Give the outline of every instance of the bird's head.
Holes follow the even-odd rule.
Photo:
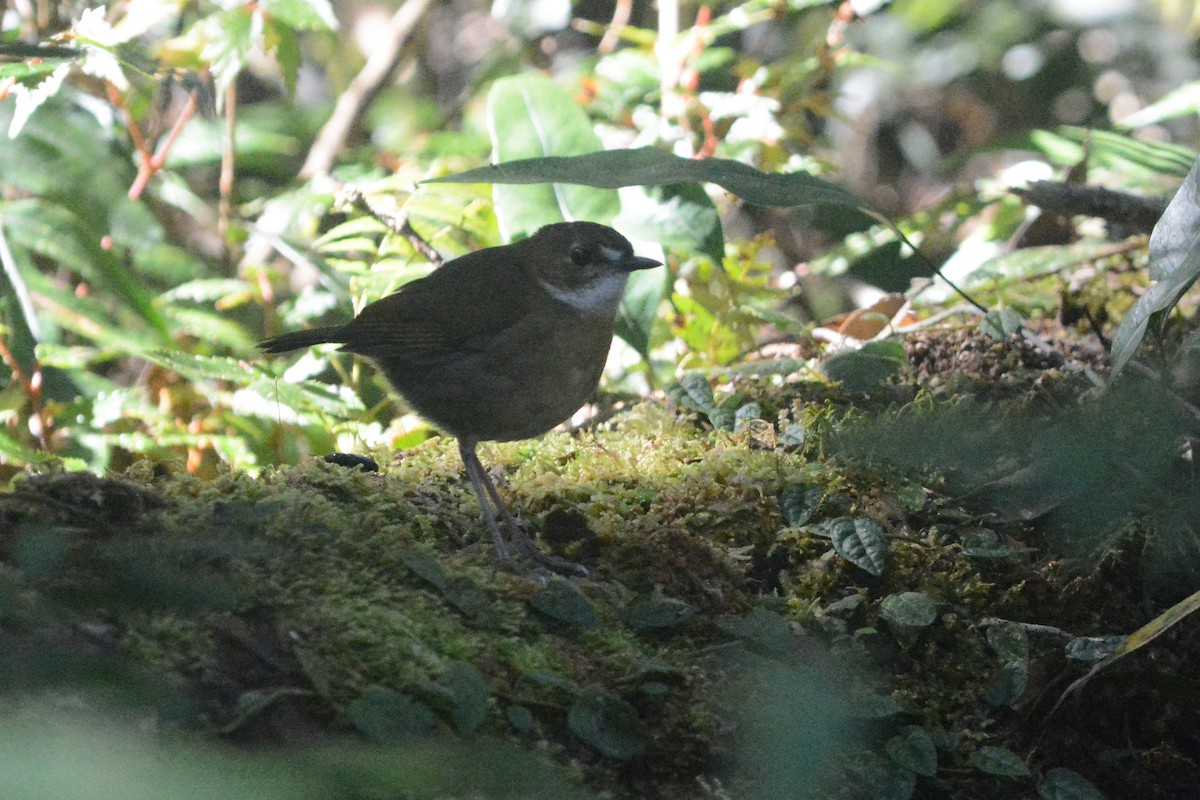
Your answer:
[[[606,226],[589,222],[570,222],[546,225],[529,238],[518,243],[524,252],[523,257],[540,286],[554,299],[586,313],[613,314],[622,297],[629,274],[634,271],[660,266],[660,261],[634,255],[631,243],[618,232]]]

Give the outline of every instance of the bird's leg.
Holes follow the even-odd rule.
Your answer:
[[[512,562],[507,546],[489,503],[489,495],[495,498],[495,490],[475,452],[475,442],[459,439],[460,455],[487,524],[490,530],[499,558],[505,562]]]
[[[494,537],[502,558],[507,559],[507,552],[503,548],[504,543],[489,504],[502,519],[509,531],[511,543],[521,555],[559,573],[585,576],[589,573],[582,565],[544,553],[533,544],[510,513],[475,452],[475,443],[460,440],[460,453]]]

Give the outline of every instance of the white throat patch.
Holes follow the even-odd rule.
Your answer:
[[[555,286],[544,280],[539,279],[540,285],[555,299],[581,311],[597,313],[603,312],[614,313],[622,298],[628,278],[627,273],[617,272],[605,273],[601,278],[580,287],[569,289]]]

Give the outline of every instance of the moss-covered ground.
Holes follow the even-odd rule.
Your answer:
[[[648,399],[587,430],[480,448],[509,504],[546,548],[587,566],[588,578],[565,578],[497,560],[451,440],[440,437],[383,459],[380,473],[313,462],[205,480],[149,462],[109,477],[49,472],[19,476],[0,499],[0,644],[7,713],[0,741],[21,748],[30,787],[49,751],[83,756],[101,730],[123,796],[138,796],[126,773],[147,758],[163,768],[150,779],[207,797],[520,797],[707,798],[875,797],[1022,798],[1085,779],[1110,799],[1200,797],[1200,684],[1193,675],[1200,639],[1189,619],[1067,692],[1095,663],[1066,657],[1092,637],[1128,634],[1197,587],[1195,479],[1186,453],[1187,431],[1170,401],[1146,386],[1100,396],[1085,376],[1086,356],[955,331],[908,342],[913,371],[867,395],[851,395],[818,381],[742,378],[716,392],[756,401],[758,414],[731,431],[665,400]]]

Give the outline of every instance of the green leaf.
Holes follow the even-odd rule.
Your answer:
[[[623,301],[619,309],[615,324],[614,333],[631,346],[647,362],[650,358],[650,338],[653,327],[658,317],[658,310],[671,285],[671,275],[665,268],[655,268],[634,272],[629,278]]]
[[[695,373],[690,373],[683,376],[680,381],[667,387],[665,391],[670,398],[679,405],[687,409],[708,415],[716,411],[717,407],[711,386],[705,376]]]
[[[999,777],[1010,778],[1021,778],[1030,776],[1030,770],[1022,758],[1008,749],[994,746],[984,746],[970,756],[970,764],[975,768],[987,774]]]
[[[650,743],[649,729],[639,717],[636,709],[628,703],[598,687],[587,687],[580,693],[568,714],[568,724],[571,731],[583,741],[606,757],[623,761],[631,760],[645,753]]]
[[[370,741],[380,744],[394,744],[424,737],[433,730],[437,722],[433,712],[423,705],[387,687],[373,686],[347,706],[346,713],[354,727]]]
[[[1105,796],[1093,785],[1077,773],[1065,768],[1055,768],[1048,771],[1042,781],[1038,784],[1037,791],[1042,800],[1105,800]]]
[[[787,486],[780,496],[779,501],[780,509],[785,523],[790,526],[798,526],[806,524],[812,517],[818,508],[825,495],[825,490],[822,486],[803,483],[798,483]]]
[[[937,753],[931,737],[925,729],[918,726],[908,726],[899,734],[890,739],[885,746],[886,753],[893,762],[919,775],[933,777],[937,771]]]
[[[887,544],[882,527],[872,519],[843,517],[832,521],[828,526],[834,549],[839,555],[873,575],[880,576],[886,564]]]
[[[1028,662],[1030,651],[1028,636],[1023,626],[1009,622],[988,626],[986,638],[989,645],[1004,662]]]
[[[570,95],[546,76],[527,74],[499,79],[492,85],[487,101],[494,161],[523,163],[527,160],[544,161],[548,157],[574,156],[599,150],[602,146],[586,114]],[[499,185],[493,186],[493,203],[502,232],[510,240],[531,234],[544,225],[559,221],[588,220],[608,225],[620,209],[616,192],[582,187],[570,179],[557,181],[525,181],[548,184],[530,187]]]
[[[1110,380],[1116,377],[1140,344],[1153,318],[1163,319],[1163,313],[1174,306],[1200,274],[1200,159],[1194,164],[1151,235],[1150,246],[1150,277],[1157,282],[1143,294],[1127,314],[1114,337],[1111,353],[1112,367]]]
[[[662,150],[647,148],[605,151],[573,157],[529,158],[518,161],[508,161],[430,180],[432,181],[529,184],[550,182],[577,183],[604,188],[617,188],[636,185],[656,186],[686,183],[715,183],[748,202],[766,206],[789,207],[817,204],[828,204],[865,209],[868,205],[848,191],[805,172],[782,174],[762,172],[740,162],[722,158],[684,159]]]
[[[1102,661],[1114,655],[1125,641],[1127,637],[1119,635],[1111,635],[1102,637],[1077,637],[1069,641],[1065,647],[1065,654],[1068,659],[1089,662],[1097,662]]]
[[[400,558],[404,565],[417,576],[442,593],[446,592],[449,586],[445,572],[441,565],[434,557],[422,550],[414,549],[408,549],[401,553]]]
[[[1024,693],[1028,679],[1028,666],[1026,661],[1007,661],[990,683],[986,692],[985,697],[988,703],[994,706],[1013,706]]]
[[[266,14],[297,30],[336,30],[339,25],[331,5],[327,0],[260,0],[259,5]]]
[[[669,598],[650,598],[638,599],[630,604],[624,615],[624,621],[627,626],[635,630],[650,630],[674,627],[684,624],[696,614],[696,608],[681,601]]]
[[[741,617],[726,615],[718,618],[717,625],[718,629],[737,638],[758,651],[770,654],[782,655],[791,651],[795,642],[795,635],[786,619],[764,608],[756,607],[748,615]]]
[[[701,186],[691,183],[661,186],[629,187],[620,192],[621,213],[614,221],[614,225],[635,239],[659,243],[665,248],[686,253],[702,253],[718,265],[724,260],[725,245],[719,213],[714,203]]]
[[[1141,171],[1152,175],[1185,176],[1197,156],[1195,150],[1179,145],[1139,140],[1125,134],[1103,130],[1064,126],[1053,131],[1037,130],[1030,134],[1030,143],[1060,165],[1074,166],[1086,158],[1090,166],[1105,166],[1120,174]]]
[[[933,623],[937,616],[937,606],[933,598],[923,592],[903,592],[889,595],[882,600],[879,613],[890,623],[911,628],[927,627]]]
[[[452,661],[441,679],[441,686],[447,690],[453,701],[453,719],[456,730],[461,734],[473,733],[483,722],[487,713],[489,690],[483,675],[476,667],[464,661]]]
[[[838,382],[848,391],[859,394],[869,392],[884,381],[900,373],[907,363],[907,354],[900,342],[893,340],[869,342],[860,349],[838,352],[826,360],[821,366],[822,372],[831,380]]]
[[[530,599],[530,603],[536,611],[551,619],[584,629],[595,627],[600,620],[592,603],[570,582],[563,580],[554,580],[544,589],[534,594]]]
[[[1021,315],[1010,307],[987,312],[979,324],[979,331],[992,339],[1005,340],[1022,330],[1023,321]]]

